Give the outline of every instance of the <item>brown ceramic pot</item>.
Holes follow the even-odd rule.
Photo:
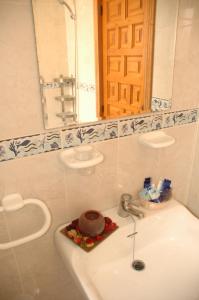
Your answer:
[[[105,221],[103,216],[97,211],[93,210],[89,210],[81,214],[81,215],[78,222],[79,224],[79,228],[81,232],[92,237],[93,237],[102,233],[104,229],[105,225]]]

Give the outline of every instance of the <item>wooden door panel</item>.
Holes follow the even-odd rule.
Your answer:
[[[144,13],[143,6],[143,4],[144,0],[126,0],[126,10],[127,14],[126,17],[129,18],[133,17],[138,14]]]
[[[103,73],[104,99],[104,114],[105,118],[113,117],[119,114],[122,116],[128,114],[128,112],[134,113],[143,112],[147,102],[150,95],[151,84],[148,78],[150,76],[152,64],[147,62],[152,58],[152,46],[153,30],[147,29],[154,23],[150,21],[154,16],[154,12],[155,0],[102,0],[103,4],[103,64],[104,68]]]
[[[113,105],[108,105],[108,114],[112,116],[113,117],[118,117],[125,114],[125,113],[124,109]]]
[[[125,49],[123,48],[131,49],[132,47],[133,38],[132,33],[132,26],[130,25],[127,25],[119,27],[118,44],[118,48],[120,48]]]
[[[106,1],[107,9],[107,14],[106,19],[107,17],[107,23],[120,21],[120,20],[125,18],[125,1],[123,0],[108,0],[110,1]]]
[[[132,46],[137,47],[143,47],[144,34],[143,29],[143,25],[141,24],[137,25],[135,25],[134,28],[134,45]]]
[[[140,103],[141,101],[141,91],[142,87],[140,86],[133,86],[133,88],[131,98],[131,103],[133,104]]]
[[[108,74],[106,75],[113,75],[122,76],[123,72],[123,60],[121,56],[108,56],[107,60],[109,61],[107,62],[108,68]]]
[[[126,56],[125,61],[125,71],[124,76],[126,76],[130,79],[140,78],[140,80],[142,80],[141,76],[143,76],[143,70],[142,72],[143,66],[142,57],[136,56]]]
[[[108,29],[107,32],[107,50],[118,49],[118,32],[117,28],[110,28],[112,29]]]
[[[117,102],[118,100],[118,83],[109,81],[108,83],[107,90],[108,102],[115,101]]]
[[[125,84],[121,84],[120,82],[119,87],[118,102],[122,104],[130,104],[130,97],[131,89],[131,85]]]

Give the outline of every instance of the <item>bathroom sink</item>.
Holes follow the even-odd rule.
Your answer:
[[[149,211],[144,219],[140,220],[136,219],[136,232],[135,258],[144,261],[145,265],[145,269],[141,271],[137,271],[132,268],[133,254],[133,239],[126,236],[134,232],[133,223],[131,217],[122,218],[117,215],[117,207],[103,212],[103,214],[110,217],[119,225],[119,229],[88,254],[74,244],[60,233],[61,226],[55,233],[55,243],[66,267],[70,271],[79,287],[85,295],[85,299],[94,300],[174,300],[199,300],[199,220],[195,217],[183,206],[174,200],[170,200],[164,208],[157,210]]]

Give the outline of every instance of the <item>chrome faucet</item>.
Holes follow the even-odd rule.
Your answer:
[[[127,194],[122,194],[121,197],[119,206],[118,211],[118,215],[124,218],[130,215],[134,215],[138,217],[138,218],[142,218],[144,217],[144,213],[140,210],[134,207],[137,206],[138,206],[135,201],[134,202],[131,195],[126,193]]]

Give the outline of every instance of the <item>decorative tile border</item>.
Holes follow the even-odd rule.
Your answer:
[[[67,129],[62,131],[63,147],[63,148],[67,148],[77,146],[83,144],[93,143],[94,142],[106,140],[119,137],[118,136],[118,125],[117,121],[112,122],[97,124],[89,126],[80,127],[72,129]]]
[[[171,109],[171,102],[172,104],[171,100],[167,99],[163,99],[156,97],[152,97],[151,104],[151,111],[154,112],[160,112]]]
[[[95,92],[96,90],[96,85],[93,83],[82,82],[78,82],[77,84],[77,88],[80,90],[82,90],[86,92]]]
[[[53,132],[49,132],[40,136],[42,136],[42,140],[43,152],[47,152],[55,150],[58,150],[62,148],[61,145],[61,136],[59,131],[55,131]]]
[[[172,113],[165,113],[163,116],[163,120],[162,127],[165,128],[171,127],[175,126],[175,112],[170,112]]]
[[[147,115],[146,116],[132,117],[107,122],[106,121],[84,126],[52,131],[40,134],[18,138],[16,138],[0,141],[0,162],[9,160],[43,153],[81,145],[91,143],[113,139],[139,133],[143,133],[147,132],[175,126],[197,122],[199,114],[199,109],[186,110],[173,112],[153,114]]]
[[[0,162],[2,161],[6,161],[12,159],[25,157],[55,150],[61,149],[61,136],[59,131],[54,131],[56,132],[49,132],[45,134],[39,134],[20,138],[16,138],[0,142]]]
[[[172,112],[160,114],[161,113],[137,118],[135,117],[128,118],[124,120],[119,120],[119,137],[123,137],[135,133],[142,133],[169,127],[173,127],[173,126],[186,124],[194,122],[197,122],[199,114],[199,110],[197,109],[190,109],[192,110],[188,110]]]

